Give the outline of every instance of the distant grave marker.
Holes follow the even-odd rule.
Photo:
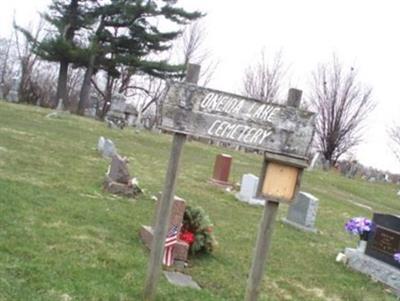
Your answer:
[[[255,205],[264,205],[265,201],[264,199],[260,199],[256,198],[259,181],[258,177],[252,174],[244,174],[242,177],[240,188],[240,192],[236,194],[236,198],[243,202],[250,203],[248,204]]]
[[[233,184],[229,183],[229,178],[232,161],[232,156],[225,154],[218,154],[216,157],[214,166],[213,175],[211,179],[210,180],[213,184],[224,187],[233,186],[231,185]]]
[[[301,230],[311,232],[316,232],[315,226],[314,228],[317,213],[319,200],[311,194],[300,191],[297,195],[295,201],[289,206],[288,211],[287,217],[283,221],[288,224]]]

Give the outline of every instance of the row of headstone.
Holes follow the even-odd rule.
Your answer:
[[[316,232],[315,223],[317,215],[319,200],[314,196],[308,193],[300,191],[293,202],[290,205],[288,209],[287,217],[282,220],[289,225],[304,231],[312,232]],[[252,174],[245,174],[242,178],[240,189],[240,192],[236,194],[236,198],[240,201],[253,205],[264,205],[265,203],[264,199],[256,198],[259,181],[259,178]]]

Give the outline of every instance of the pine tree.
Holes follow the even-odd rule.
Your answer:
[[[97,8],[96,12],[97,24],[96,29],[92,31],[89,47],[87,49],[87,56],[82,58],[86,67],[85,77],[82,86],[77,114],[83,114],[89,97],[91,78],[98,70],[104,70],[107,75],[107,86],[114,78],[118,78],[121,74],[121,69],[128,68],[131,74],[143,73],[161,78],[181,76],[185,66],[171,64],[166,61],[149,59],[149,55],[158,54],[170,49],[171,43],[181,32],[180,30],[162,31],[155,25],[155,21],[163,18],[176,25],[183,25],[202,16],[200,12],[187,12],[181,8],[175,7],[176,1],[170,0],[159,1],[143,0],[113,0],[109,3]],[[111,83],[107,92],[106,99],[111,102]]]
[[[91,12],[96,5],[96,0],[53,0],[48,10],[43,16],[50,26],[50,34],[40,41],[31,36],[28,31],[18,27],[18,28],[28,39],[32,44],[32,51],[40,57],[45,60],[59,63],[59,72],[56,96],[56,101],[62,100],[65,106],[68,101],[67,88],[68,66],[75,61],[75,58],[81,50],[74,39],[77,32],[83,28],[87,28],[91,26],[93,22]]]

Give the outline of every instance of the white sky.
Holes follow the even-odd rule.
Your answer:
[[[399,93],[396,89],[399,78],[398,73],[400,69],[400,20],[398,16],[400,9],[400,2],[396,0],[273,0],[249,0],[245,1],[203,0],[199,1],[181,0],[180,4],[189,9],[195,9],[209,13],[204,21],[207,28],[206,46],[220,63],[210,86],[217,89],[239,93],[243,72],[247,65],[255,60],[263,47],[268,55],[273,56],[277,51],[282,50],[285,63],[290,66],[286,81],[287,86],[302,89],[306,95],[311,72],[318,63],[329,61],[334,53],[344,62],[356,66],[359,70],[359,79],[373,87],[373,96],[378,106],[365,125],[364,142],[357,148],[356,156],[363,164],[400,173],[400,166],[389,149],[386,128],[399,119],[400,109]],[[14,10],[17,22],[23,25],[37,17],[37,12],[43,10],[51,0],[18,0],[8,1],[2,0],[0,15],[0,37],[10,35]]]

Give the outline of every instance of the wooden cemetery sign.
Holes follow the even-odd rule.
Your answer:
[[[266,199],[265,207],[258,234],[256,246],[246,292],[246,301],[252,301],[257,299],[269,248],[273,226],[280,201],[291,201],[298,190],[303,169],[308,166],[308,151],[314,132],[314,113],[298,109],[301,97],[301,90],[289,89],[287,105],[281,105],[261,102],[257,100],[196,86],[201,66],[189,64],[187,72],[186,82],[169,82],[162,103],[158,111],[159,128],[173,133],[173,141],[162,196],[157,211],[150,257],[144,291],[144,300],[154,300],[157,284],[160,274],[165,239],[174,196],[181,152],[187,135],[191,135],[205,138],[215,141],[225,142],[256,150],[264,151],[264,156],[257,196]]]
[[[159,112],[159,127],[164,130],[172,132],[196,136],[243,146],[247,148],[275,153],[303,159],[307,158],[308,149],[313,133],[314,114],[309,112],[286,106],[270,103],[266,104],[254,99],[247,98],[237,95],[199,87],[193,84],[180,82],[170,82],[167,87],[165,97]]]

